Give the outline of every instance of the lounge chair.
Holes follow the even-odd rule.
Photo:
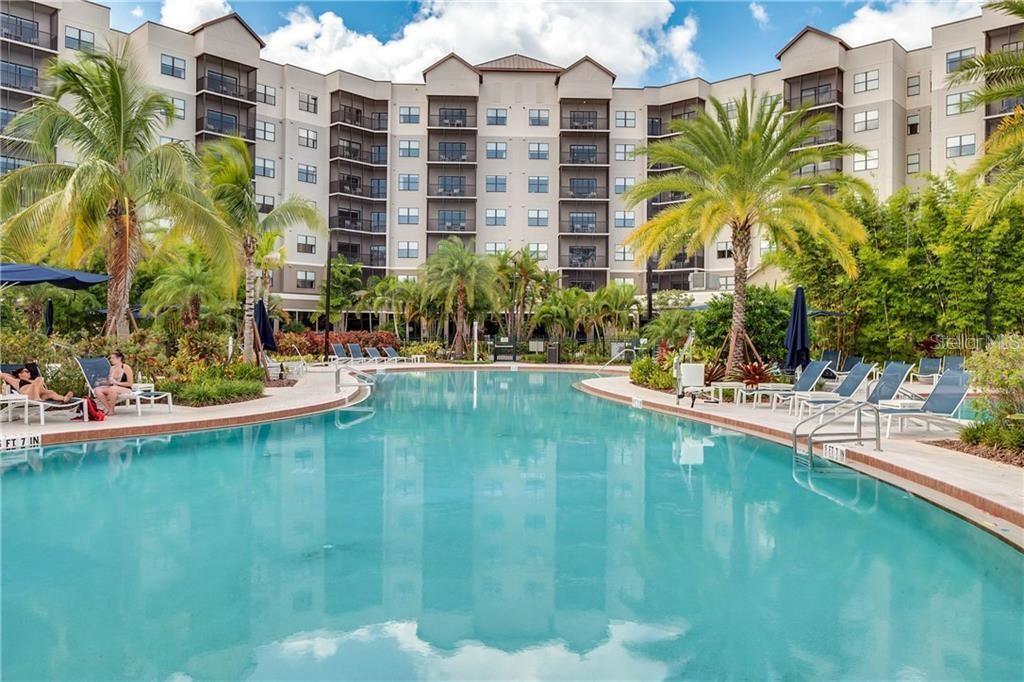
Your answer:
[[[346,353],[344,344],[340,343],[332,343],[331,345],[333,354],[328,358],[330,362],[345,363],[351,359]]]
[[[349,343],[347,345],[350,357],[350,362],[354,364],[359,364],[368,362],[370,359],[363,355],[361,347],[358,343]]]
[[[943,357],[943,367],[944,371],[964,371],[964,356],[960,355],[948,355]]]
[[[389,360],[396,363],[407,362],[412,362],[413,358],[402,356],[391,346],[385,346],[383,349],[386,356]]]
[[[834,374],[841,380],[858,365],[863,362],[863,356],[846,356],[844,359],[840,369]]]
[[[95,389],[101,386],[98,382],[106,380],[109,375],[111,366],[106,357],[93,357],[91,358],[77,358],[77,362],[86,380],[90,395],[95,398]],[[168,413],[172,410],[172,397],[170,393],[165,391],[145,390],[133,390],[119,392],[116,402],[135,403],[137,413],[140,417],[142,413],[142,401],[148,401],[151,407],[159,401],[166,402]]]
[[[915,420],[924,422],[927,428],[933,421],[957,426],[961,425],[955,416],[967,396],[969,385],[969,373],[962,371],[946,371],[940,377],[931,392],[921,404],[914,406],[882,407],[878,410],[880,416],[886,419],[885,437],[889,438],[893,419],[898,419],[900,430],[902,431],[906,420]]]
[[[917,371],[911,373],[910,377],[911,381],[921,381],[928,379],[933,383],[942,375],[942,358],[932,358],[926,357],[919,360]]]
[[[830,363],[829,368],[825,371],[824,376],[830,379],[836,379],[836,371],[841,365],[842,353],[837,350],[826,350],[822,352],[820,360],[824,362]]]
[[[887,361],[879,378],[868,384],[868,394],[863,404],[877,405],[881,402],[895,399],[902,393],[909,396],[913,395],[903,389],[903,385],[912,368],[912,364],[892,361]],[[804,401],[809,410],[817,409],[826,410],[846,399],[834,398],[810,398]]]
[[[371,347],[367,346],[365,350],[368,357],[368,361],[376,363],[378,362],[382,362],[386,363],[388,361],[375,347]]]
[[[833,391],[810,391],[805,394],[798,394],[789,398],[782,396],[773,396],[773,410],[777,401],[790,400],[790,414],[792,414],[794,405],[798,406],[798,417],[802,419],[805,406],[808,403],[823,405],[841,401],[853,397],[865,385],[875,368],[875,364],[859,362],[855,365],[845,374],[842,382]]]
[[[775,396],[781,395],[792,397],[796,394],[805,393],[813,390],[816,385],[821,379],[824,372],[830,366],[828,361],[819,360],[810,362],[793,385],[782,387],[758,387],[749,389],[745,388],[738,389],[737,393],[739,402],[744,402],[747,396],[752,396],[754,408],[760,398],[767,396],[771,397],[774,405],[776,400]]]
[[[32,408],[38,408],[40,424],[45,424],[45,412],[50,411],[57,411],[72,410],[76,415],[85,400],[81,398],[73,398],[66,402],[50,400],[34,400],[16,391],[7,383],[3,382],[2,393],[0,393],[0,411],[7,411],[8,422],[12,422],[16,409],[23,408],[23,420],[25,424],[29,424],[30,412]],[[12,374],[25,365],[17,364],[0,364],[0,371],[8,374]],[[84,421],[88,421],[88,412],[82,409]]]

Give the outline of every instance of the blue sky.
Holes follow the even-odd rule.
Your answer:
[[[901,0],[810,2],[672,2],[604,2],[588,4],[547,0],[525,0],[513,3],[468,3],[451,0],[432,0],[428,2],[288,2],[240,0],[165,0],[161,2],[113,2],[112,24],[128,31],[145,18],[185,28],[227,11],[236,10],[270,43],[264,57],[297,63],[322,71],[340,68],[375,77],[414,81],[422,67],[454,46],[473,62],[516,50],[557,63],[569,63],[586,50],[619,74],[621,85],[665,82],[697,74],[710,80],[776,68],[775,52],[806,24],[837,32],[854,45],[893,36],[910,49],[928,43],[928,26],[978,13],[977,0]]]

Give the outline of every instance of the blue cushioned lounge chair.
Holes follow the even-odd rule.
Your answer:
[[[819,360],[810,362],[793,385],[782,387],[759,387],[738,389],[737,393],[739,402],[743,402],[749,396],[753,397],[755,408],[760,398],[768,396],[775,400],[774,396],[781,395],[791,397],[796,394],[812,391],[830,364],[826,361]]]
[[[911,381],[919,381],[928,380],[934,383],[942,374],[942,358],[930,358],[926,357],[919,360],[917,371],[910,374]]]
[[[832,391],[810,391],[804,394],[795,394],[791,397],[773,396],[773,410],[777,403],[788,400],[790,404],[790,414],[792,414],[794,405],[798,405],[798,416],[802,418],[805,405],[809,402],[816,401],[823,401],[838,402],[854,396],[864,387],[875,367],[875,363],[866,363],[860,362],[853,366],[845,375],[842,382]]]
[[[886,419],[886,437],[889,437],[893,419],[897,419],[901,430],[907,420],[915,420],[924,422],[927,428],[932,422],[960,425],[955,416],[966,398],[969,388],[969,373],[962,371],[946,371],[941,376],[928,396],[918,407],[883,407],[879,409],[880,416]]]
[[[100,387],[100,383],[108,378],[111,366],[107,357],[92,357],[90,358],[77,358],[77,362],[87,382],[90,395],[95,397],[95,389]],[[137,414],[141,416],[142,402],[147,400],[151,406],[162,400],[166,403],[168,412],[172,410],[172,395],[167,391],[133,390],[120,391],[117,398],[117,402],[135,403]]]

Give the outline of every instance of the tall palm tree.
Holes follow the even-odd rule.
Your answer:
[[[232,298],[235,289],[217,268],[213,267],[208,257],[194,246],[186,246],[165,256],[166,260],[143,297],[143,312],[158,315],[170,309],[178,308],[182,324],[187,328],[199,327],[203,307],[216,310],[226,301]]]
[[[347,318],[346,311],[351,310],[355,307],[364,288],[362,277],[362,264],[358,262],[348,263],[344,257],[335,255],[332,262],[329,276],[321,286],[318,304],[312,316],[313,321],[317,321],[325,316],[328,284],[330,285],[331,307],[330,319],[324,323],[332,328],[334,324],[341,323],[341,331],[346,331]]]
[[[610,333],[626,331],[635,327],[639,317],[640,307],[635,287],[627,284],[610,284],[598,290],[593,297],[596,310],[598,323],[603,330],[606,339]]]
[[[1009,114],[987,140],[985,153],[972,167],[965,178],[969,183],[985,176],[991,180],[977,192],[969,214],[969,219],[975,228],[988,221],[1011,201],[1024,195],[1024,52],[1005,50],[976,55],[965,62],[948,79],[951,86],[973,83],[978,83],[969,105],[974,106],[999,103]],[[1000,0],[983,5],[987,9],[994,9],[1024,20],[1024,0]]]
[[[255,251],[254,258],[255,265],[258,270],[258,276],[260,283],[260,295],[265,305],[270,305],[270,292],[272,273],[284,263],[287,252],[283,242],[284,236],[283,232],[279,230],[264,230],[259,237]]]
[[[250,362],[255,360],[253,341],[253,324],[257,273],[255,258],[262,234],[266,232],[283,232],[288,227],[302,223],[316,233],[325,232],[324,220],[311,200],[294,195],[277,205],[261,219],[252,181],[253,163],[245,142],[239,138],[228,138],[203,146],[201,159],[209,196],[219,217],[227,227],[237,248],[238,260],[243,268],[245,296],[243,311],[243,357]]]
[[[806,166],[832,161],[864,150],[848,144],[808,146],[831,118],[828,114],[813,114],[804,109],[786,113],[779,98],[749,96],[746,92],[737,103],[736,119],[731,119],[723,103],[712,97],[713,116],[703,111],[694,119],[675,121],[673,128],[679,135],[645,149],[650,164],[660,163],[680,169],[652,177],[636,185],[625,197],[631,207],[664,192],[678,192],[688,200],[664,210],[643,224],[627,240],[644,259],[659,254],[661,268],[682,252],[696,254],[724,228],[728,229],[733,246],[734,276],[734,300],[727,366],[730,371],[743,359],[746,293],[753,236],[758,229],[780,248],[796,248],[802,232],[827,245],[831,254],[851,276],[857,272],[852,245],[866,240],[864,228],[826,188],[852,190],[866,195],[871,191],[864,181],[832,171],[815,177],[813,186],[798,173]]]
[[[174,107],[169,97],[148,86],[124,47],[108,51],[80,52],[74,61],[56,59],[45,68],[50,97],[38,98],[31,108],[15,116],[5,133],[29,142],[13,145],[16,154],[38,159],[39,163],[10,172],[0,182],[0,217],[3,221],[0,237],[15,251],[25,251],[33,244],[45,244],[52,258],[75,264],[82,262],[97,250],[104,254],[109,278],[105,334],[123,337],[129,334],[129,291],[140,256],[144,222],[159,218],[170,218],[169,235],[189,236],[214,254],[230,253],[231,243],[194,180],[197,169],[196,156],[182,143],[159,144],[159,133],[174,116]],[[57,144],[74,153],[75,166],[56,162]]]
[[[437,251],[426,261],[427,286],[442,303],[446,312],[454,312],[455,318],[454,354],[457,359],[465,358],[467,312],[479,303],[489,302],[493,299],[495,290],[495,269],[493,259],[479,256],[474,249],[472,240],[467,244],[457,237],[453,236],[439,242]]]

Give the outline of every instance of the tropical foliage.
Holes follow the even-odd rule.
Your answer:
[[[495,266],[491,259],[482,258],[475,252],[472,241],[466,243],[454,236],[440,242],[435,254],[428,259],[425,272],[428,289],[441,304],[445,312],[454,314],[455,329],[453,346],[454,358],[465,358],[466,348],[468,314],[478,306],[487,309],[495,295]]]

